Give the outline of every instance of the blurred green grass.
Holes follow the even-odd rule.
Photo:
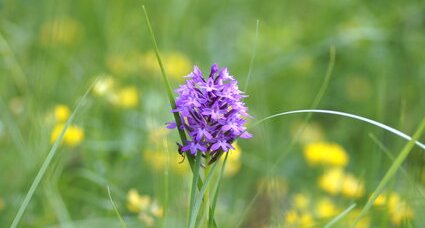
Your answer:
[[[177,134],[159,130],[172,118],[159,72],[151,57],[152,47],[141,8],[142,3],[148,8],[159,45],[176,87],[182,81],[179,77],[189,72],[193,63],[205,70],[213,63],[228,67],[243,86],[246,80],[255,36],[256,20],[260,20],[258,44],[246,101],[252,115],[257,119],[282,111],[308,108],[317,94],[325,74],[329,59],[329,47],[334,44],[337,52],[333,77],[318,108],[344,111],[372,118],[411,134],[425,112],[425,68],[423,62],[425,58],[425,5],[420,1],[331,1],[325,2],[251,1],[32,1],[0,1],[0,227],[9,226],[51,145],[51,134],[55,125],[54,108],[61,103],[72,109],[94,78],[111,79],[113,85],[100,96],[93,93],[77,116],[74,124],[84,130],[84,140],[76,146],[63,145],[23,217],[22,227],[43,227],[58,224],[73,224],[77,226],[118,226],[119,222],[110,203],[106,186],[110,186],[115,203],[129,226],[146,225],[149,216],[155,218],[154,226],[184,226],[190,178],[185,164],[178,165],[180,158],[175,154]],[[392,162],[368,134],[373,133],[394,156],[402,149],[404,141],[379,129],[338,117],[315,114],[300,140],[294,139],[294,133],[302,123],[304,116],[279,118],[253,129],[254,139],[239,142],[242,152],[236,173],[224,179],[217,209],[217,220],[225,227],[240,223],[243,227],[284,226],[288,214],[294,206],[293,197],[300,193],[309,196],[312,217],[319,216],[314,205],[325,197],[344,210],[354,202],[362,206]],[[345,170],[364,182],[365,194],[355,199],[329,194],[318,186],[318,180],[326,168],[308,166],[302,149],[313,140],[336,142],[344,148],[350,159]],[[422,150],[414,148],[404,167],[408,176],[400,172],[393,180],[388,192],[397,192],[416,212],[412,220],[399,225],[419,227],[425,223],[424,213],[425,157]],[[127,192],[135,188],[140,194],[147,195],[159,205],[164,205],[165,216],[143,215],[127,206]],[[370,227],[385,226],[391,223],[384,209],[377,209],[370,214]],[[272,175],[267,171],[293,140],[298,141]],[[324,225],[329,218],[314,218],[315,225]],[[253,203],[242,222],[241,217],[249,202]]]

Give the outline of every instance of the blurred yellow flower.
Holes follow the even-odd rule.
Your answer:
[[[126,76],[134,74],[139,74],[141,71],[144,58],[142,54],[138,51],[131,51],[133,52],[126,53],[112,54],[108,56],[106,65],[109,70],[114,74],[120,76]]]
[[[286,213],[284,220],[284,225],[290,227],[309,227],[313,226],[314,222],[313,218],[310,213],[307,212],[299,213],[295,210],[293,208]]]
[[[285,216],[285,224],[288,225],[292,225],[292,226],[297,224],[299,220],[299,218],[298,214],[296,210],[291,210],[287,212]]]
[[[319,142],[317,143],[312,143],[307,145],[304,149],[304,156],[307,161],[309,165],[313,166],[318,165],[328,165],[340,167],[343,167],[347,165],[349,159],[347,154],[345,150],[339,145],[334,143]]]
[[[95,84],[93,88],[93,93],[97,96],[104,96],[109,94],[112,92],[114,85],[114,81],[112,77],[110,76],[102,76]]]
[[[344,177],[343,182],[341,194],[347,197],[356,198],[362,197],[364,194],[364,184],[353,176],[354,175],[348,174],[347,173]]]
[[[413,209],[409,206],[407,202],[401,199],[400,196],[396,193],[391,193],[388,199],[388,203],[389,217],[392,223],[396,225],[400,225],[403,221],[410,220],[414,218],[414,213]]]
[[[326,171],[325,172],[319,179],[319,187],[325,191],[333,195],[339,194],[341,190],[343,185],[344,179],[344,175],[345,175],[342,169],[338,168],[333,168]]]
[[[156,171],[164,171],[166,168],[168,163],[170,169],[175,173],[181,175],[187,174],[189,170],[189,169],[186,162],[180,163],[181,160],[182,162],[183,157],[179,154],[176,152],[165,152],[160,150],[154,151],[150,150],[146,150],[143,154],[143,157],[147,164],[148,164]]]
[[[67,129],[64,135],[63,139],[63,143],[67,145],[72,147],[76,146],[80,144],[84,138],[84,131],[83,129],[79,127],[74,125],[70,125]],[[52,144],[56,141],[65,125],[63,124],[59,124],[55,125],[51,133],[51,142]]]
[[[115,92],[115,96],[111,96],[111,101],[113,104],[123,108],[133,108],[137,106],[139,102],[139,94],[137,88],[133,86],[129,86],[118,90]]]
[[[127,207],[129,211],[134,213],[138,213],[144,210],[147,210],[151,203],[151,198],[148,196],[139,195],[139,193],[134,189],[130,189],[127,195]]]
[[[319,200],[316,205],[316,213],[319,218],[326,218],[330,217],[335,216],[338,212],[339,211],[335,205],[331,200],[327,198],[322,198],[324,199]]]
[[[167,75],[174,79],[183,80],[183,76],[186,76],[190,72],[192,68],[192,64],[190,60],[183,54],[179,52],[172,52],[163,54],[163,59],[164,67],[166,71]],[[144,66],[148,71],[159,73],[160,69],[158,64],[156,58],[155,52],[152,50],[147,52],[144,56],[143,60]]]
[[[137,190],[133,189],[130,189],[127,195],[127,207],[129,211],[133,213],[137,213],[140,220],[144,222],[148,226],[153,226],[154,224],[155,218],[161,218],[163,215],[163,208],[154,200],[152,200],[150,196],[144,195],[140,195]]]
[[[236,149],[232,150],[230,150],[226,153],[230,153],[228,154],[227,163],[224,172],[224,176],[226,177],[230,177],[235,175],[240,169],[241,165],[241,149],[237,143],[234,143],[233,146]]]
[[[54,113],[55,121],[60,123],[65,122],[66,122],[70,115],[70,108],[69,110],[68,106],[60,104],[61,105],[56,105],[54,109]]]
[[[71,18],[60,18],[50,22],[46,22],[41,26],[40,37],[41,44],[45,46],[54,45],[61,45],[70,46],[76,44],[80,40],[82,33],[82,28],[81,24],[77,21]]]
[[[294,139],[303,144],[306,144],[314,142],[322,141],[324,137],[324,134],[322,129],[319,124],[315,123],[310,123],[306,125],[305,124],[304,122],[296,122],[295,124],[291,126],[291,135]]]
[[[295,195],[294,195],[293,199],[293,203],[296,209],[297,208],[299,210],[305,210],[309,207],[310,201],[309,197],[304,194],[300,193],[299,193]]]
[[[386,194],[380,194],[375,200],[373,204],[375,206],[384,206],[386,204],[387,198]]]

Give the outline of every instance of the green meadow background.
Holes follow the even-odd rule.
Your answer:
[[[165,123],[172,120],[166,93],[155,58],[142,7],[146,5],[166,69],[174,89],[185,80],[181,77],[191,72],[193,65],[197,65],[206,73],[213,63],[226,66],[249,96],[245,101],[253,118],[248,121],[253,139],[237,141],[239,150],[230,155],[217,206],[216,219],[220,227],[322,227],[351,205],[356,206],[334,226],[345,227],[351,224],[405,144],[405,140],[381,129],[352,119],[324,114],[314,114],[306,121],[307,114],[284,116],[253,126],[254,122],[273,114],[286,111],[311,108],[321,88],[327,88],[316,108],[348,112],[376,120],[412,135],[425,113],[425,2],[416,0],[400,1],[281,1],[225,0],[221,1],[181,0],[159,1],[42,0],[36,1],[0,0],[0,227],[9,227],[29,188],[66,120],[79,101],[82,105],[23,216],[18,227],[120,227],[108,194],[108,187],[119,212],[129,227],[185,227],[190,190],[191,176],[187,163],[177,153],[178,133],[165,129]],[[357,227],[423,227],[425,223],[425,151],[416,146],[387,186],[383,194]],[[330,80],[326,84],[325,77],[330,60],[331,47],[336,47],[335,63]],[[96,83],[85,99],[80,99],[96,79]],[[252,57],[253,62],[249,81],[248,74]]]

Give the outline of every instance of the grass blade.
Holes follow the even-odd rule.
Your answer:
[[[107,186],[108,195],[111,203],[114,209],[114,211],[119,220],[122,227],[125,228],[127,227],[120,214],[112,198],[109,186]]]
[[[407,157],[417,141],[425,129],[425,118],[423,118],[418,128],[411,139],[410,140],[405,146],[395,160],[388,171],[387,171],[385,175],[363,208],[360,214],[356,219],[353,224],[352,227],[356,227],[355,226],[360,220],[368,211],[373,204],[373,203],[376,199],[381,193],[389,181],[394,175],[397,172],[401,165]]]
[[[353,209],[357,206],[356,205],[355,203],[351,205],[348,208],[342,212],[328,223],[323,227],[325,228],[329,228],[335,224],[344,217]]]
[[[353,119],[359,120],[381,128],[398,136],[402,138],[407,140],[411,140],[412,138],[408,135],[398,130],[381,123],[364,117],[348,113],[337,111],[329,110],[311,109],[308,109],[304,110],[297,110],[285,112],[283,112],[266,117],[253,124],[250,128],[251,128],[258,125],[267,120],[273,119],[278,117],[283,116],[294,114],[305,113],[315,113],[328,114],[346,117]],[[415,140],[413,143],[425,150],[425,146],[424,144],[420,142]]]
[[[46,158],[43,163],[37,174],[26,195],[16,215],[15,216],[11,225],[11,228],[16,228],[22,217],[34,193],[45,174],[47,170],[61,143],[67,129],[70,125],[75,117],[77,113],[86,99],[93,86],[97,80],[89,87],[89,88],[85,93],[81,99],[77,104],[74,110],[65,124],[59,136],[54,143]]]
[[[212,167],[206,178],[203,186],[199,192],[194,202],[193,210],[191,210],[191,213],[189,223],[189,228],[191,228],[195,227],[196,220],[198,212],[200,207],[209,183],[216,167],[217,166],[217,162],[215,162],[212,166]]]
[[[256,48],[258,40],[259,28],[259,20],[257,19],[256,27],[255,38],[253,47],[252,51],[252,55],[250,61],[249,68],[246,81],[244,86],[244,90],[242,91],[246,92],[248,88],[249,83],[251,76],[252,69],[256,53]]]

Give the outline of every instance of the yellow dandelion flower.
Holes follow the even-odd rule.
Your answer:
[[[103,76],[102,78],[97,81],[93,88],[93,93],[97,96],[104,96],[111,93],[114,86],[114,81],[112,77],[110,76]]]
[[[171,77],[175,79],[182,80],[184,76],[188,74],[191,70],[192,68],[192,64],[188,58],[184,55],[178,52],[174,52],[167,55],[165,60],[165,67],[168,74]]]
[[[151,198],[148,196],[140,195],[137,190],[133,189],[130,189],[127,195],[127,207],[130,212],[137,213],[148,209],[151,203]]]
[[[240,170],[241,164],[241,149],[237,143],[234,143],[233,146],[235,149],[227,152],[228,154],[227,163],[224,172],[224,176],[229,177],[233,176]]]
[[[364,184],[360,181],[356,179],[353,175],[349,174],[348,174],[344,176],[341,193],[345,196],[347,197],[358,198],[363,196],[364,194]]]
[[[137,106],[139,102],[139,96],[137,88],[133,86],[129,86],[118,90],[117,92],[116,90],[115,96],[111,96],[111,102],[116,105],[123,108],[133,108]]]
[[[317,142],[319,143],[312,143],[307,145],[304,149],[304,155],[309,165],[313,166],[316,165],[328,165],[340,167],[343,167],[347,165],[349,160],[348,156],[346,152],[340,145],[333,143]]]
[[[64,135],[63,139],[63,143],[69,146],[74,147],[78,145],[83,141],[84,137],[84,131],[83,129],[79,127],[74,125],[70,125],[67,129]],[[65,125],[63,124],[57,124],[53,129],[51,135],[51,142],[52,144],[56,141]]]
[[[62,105],[56,105],[54,109],[54,117],[57,123],[58,122],[66,122],[70,115],[70,108],[69,110],[68,106],[64,105],[60,104]]]
[[[387,200],[387,196],[384,194],[380,194],[375,200],[373,204],[375,206],[379,206],[377,207],[383,206],[385,205]]]
[[[389,196],[388,203],[388,208],[391,222],[396,225],[400,225],[403,221],[410,220],[414,218],[414,213],[413,209],[409,206],[407,202],[401,199],[399,195],[397,193],[393,193]]]
[[[288,225],[294,225],[298,223],[299,219],[299,217],[297,211],[293,210],[291,210],[287,212],[285,216],[285,224]]]
[[[173,79],[182,80],[184,76],[190,72],[192,68],[192,64],[190,60],[183,54],[179,52],[173,52],[169,53],[164,53],[163,58],[164,66],[167,74]],[[160,69],[157,62],[155,52],[152,50],[146,53],[143,58],[144,68],[149,71],[159,73]]]
[[[319,179],[319,187],[325,191],[333,195],[340,193],[344,182],[344,175],[345,175],[342,169],[338,168],[333,168],[331,169],[326,171]]]
[[[177,153],[178,152],[174,153],[166,154],[169,152],[157,151],[148,150],[143,153],[143,157],[146,162],[156,171],[164,171],[166,168],[168,163],[170,169],[175,173],[181,175],[187,174],[189,170],[187,163],[181,163],[179,162],[183,159],[182,156]]]
[[[154,214],[154,216],[159,218],[163,217],[164,212],[162,207],[157,204],[159,203],[155,202],[154,202],[151,208],[151,212],[153,216]]]
[[[40,35],[40,40],[42,45],[47,46],[54,45],[58,45],[71,46],[75,44],[79,41],[82,34],[82,28],[81,24],[77,21],[71,18],[61,18],[54,21],[44,23],[41,28]]]
[[[309,197],[304,194],[300,193],[297,193],[293,198],[293,202],[295,207],[300,210],[306,210],[308,207],[310,203],[310,201]]]
[[[338,213],[338,209],[337,208],[331,200],[327,198],[320,199],[316,206],[316,213],[319,218],[326,218],[334,216]]]
[[[148,214],[146,213],[140,213],[139,215],[139,219],[144,222],[147,226],[148,227],[152,227],[154,224],[154,218]]]
[[[299,221],[299,223],[301,227],[312,227],[314,225],[314,221],[312,215],[309,213],[304,213],[300,216]]]

